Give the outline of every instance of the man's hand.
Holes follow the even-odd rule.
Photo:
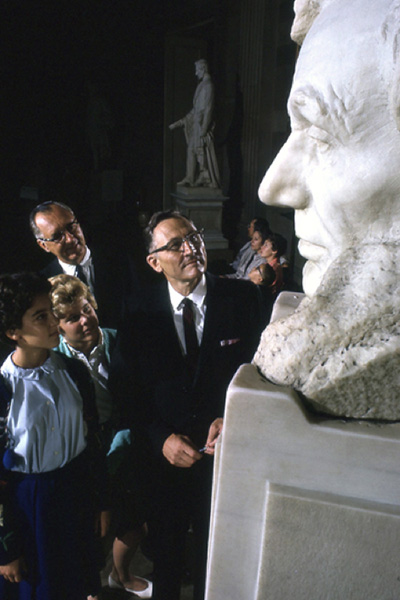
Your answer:
[[[202,458],[202,457],[189,437],[179,434],[172,434],[165,440],[162,451],[164,456],[172,465],[183,468],[189,468],[196,462]]]
[[[223,418],[218,418],[214,420],[210,426],[208,435],[207,440],[205,446],[206,447],[205,454],[214,455],[215,449],[215,445],[222,431],[223,423]]]
[[[19,558],[6,565],[0,566],[0,575],[4,577],[8,581],[14,583],[20,583],[23,579],[23,574],[26,570],[24,561],[23,557],[19,557]]]

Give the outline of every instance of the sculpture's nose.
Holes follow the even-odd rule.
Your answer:
[[[280,206],[288,206],[295,209],[304,209],[308,204],[309,195],[305,183],[305,152],[303,136],[298,132],[293,132],[276,157],[274,161],[266,173],[260,185],[258,193],[262,202],[269,205]]]

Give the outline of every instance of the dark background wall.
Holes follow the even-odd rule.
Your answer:
[[[263,207],[257,198],[257,188],[263,174],[287,136],[289,130],[285,106],[295,63],[296,49],[289,36],[293,12],[290,0],[36,0],[2,0],[0,11],[2,30],[2,81],[0,97],[1,141],[2,148],[0,272],[39,267],[49,259],[33,242],[27,223],[28,213],[38,201],[56,198],[65,201],[75,209],[89,238],[109,245],[111,251],[127,247],[138,253],[140,233],[137,216],[144,211],[148,214],[167,205],[175,182],[168,176],[168,102],[166,82],[171,68],[171,49],[177,41],[197,39],[205,49],[216,88],[216,146],[222,174],[224,193],[229,196],[224,212],[223,230],[233,250],[243,241],[246,222],[254,215],[267,215],[272,226],[288,238],[296,272],[298,260],[295,255],[291,212]],[[88,93],[93,87],[109,108],[111,155],[95,171],[88,136]],[[102,171],[118,171],[123,178],[123,196],[115,195],[115,201],[102,197]],[[187,57],[188,77],[181,84],[182,110],[192,96],[196,85],[192,57]]]

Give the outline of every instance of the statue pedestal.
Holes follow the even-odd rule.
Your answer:
[[[400,598],[400,574],[398,564],[400,529],[400,423],[378,424],[320,418],[308,413],[293,390],[274,385],[262,379],[253,365],[242,365],[229,387],[222,440],[218,446],[215,467],[206,600],[247,599],[300,600],[343,599],[364,600]]]
[[[175,208],[188,218],[192,220],[198,229],[204,228],[205,242],[207,249],[224,249],[228,248],[228,241],[223,237],[221,229],[223,203],[229,198],[222,194],[221,190],[217,188],[206,188],[200,187],[192,188],[184,186],[177,186],[177,192],[170,195],[174,198]]]

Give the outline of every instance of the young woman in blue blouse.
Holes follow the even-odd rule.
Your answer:
[[[58,344],[58,322],[53,315],[49,296],[50,282],[35,274],[24,273],[0,276],[0,335],[16,347],[1,366],[0,413],[0,480],[0,598],[23,600],[81,600],[99,597],[101,590],[95,532],[96,499],[101,485],[106,483],[96,454],[97,418],[93,387],[90,377],[79,361],[62,356],[51,349]]]

